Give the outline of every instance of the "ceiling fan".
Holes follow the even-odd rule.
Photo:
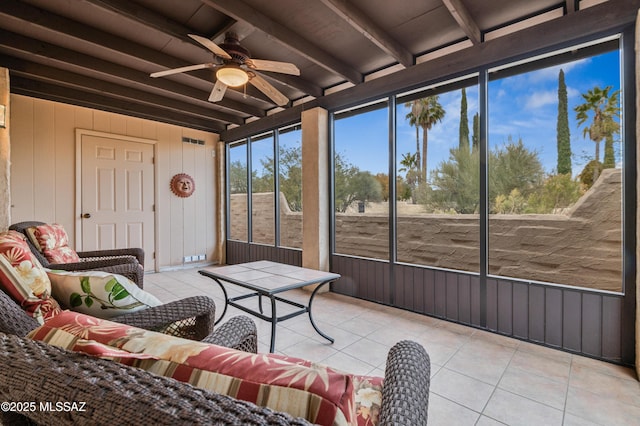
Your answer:
[[[240,45],[237,34],[230,32],[226,32],[224,43],[219,45],[204,37],[192,34],[188,35],[213,53],[215,62],[199,64],[151,73],[150,76],[155,78],[194,70],[210,68],[216,70],[216,82],[208,99],[212,102],[220,101],[224,95],[227,87],[238,87],[247,83],[251,84],[271,99],[279,106],[285,106],[290,100],[264,79],[257,71],[267,71],[295,75],[300,75],[300,71],[294,64],[267,60],[252,59],[248,50]]]

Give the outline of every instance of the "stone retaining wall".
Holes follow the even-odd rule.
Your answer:
[[[606,169],[595,185],[565,214],[551,215],[491,215],[489,222],[489,273],[502,276],[621,292],[622,274],[621,171],[617,169]],[[479,215],[412,214],[399,216],[397,225],[398,261],[458,270],[479,272]],[[338,253],[373,258],[388,259],[388,215],[365,213],[336,214],[336,247]],[[253,221],[254,233],[260,242],[273,243],[273,193],[253,195]],[[281,197],[281,246],[301,248],[302,244],[302,214],[290,211],[285,201]],[[246,240],[246,194],[236,194],[231,197],[233,239]]]

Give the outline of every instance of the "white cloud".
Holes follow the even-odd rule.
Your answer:
[[[552,105],[557,104],[558,95],[557,91],[542,91],[534,93],[528,97],[525,103],[525,107],[528,109],[536,109],[544,107],[548,105]]]

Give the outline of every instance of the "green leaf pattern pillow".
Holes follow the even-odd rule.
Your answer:
[[[123,276],[100,271],[92,271],[72,272],[47,270],[52,289],[52,295],[60,304],[64,308],[79,312],[100,318],[107,319],[127,313],[134,312],[162,304],[157,298],[137,287],[135,283]]]

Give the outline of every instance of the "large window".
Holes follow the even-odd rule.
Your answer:
[[[618,38],[595,45],[586,46],[535,61],[490,71],[488,90],[488,128],[489,274],[614,291],[622,291],[623,247],[623,161],[620,51]]]
[[[228,168],[229,202],[229,209],[231,213],[228,217],[229,224],[228,237],[230,239],[241,241],[248,241],[248,228],[247,193],[248,189],[247,172],[247,140],[231,145],[229,148]]]
[[[478,272],[480,259],[479,242],[479,214],[480,210],[479,177],[479,126],[477,77],[446,84],[397,97],[396,130],[396,164],[397,260],[401,262]]]
[[[334,194],[335,218],[335,252],[349,255],[388,260],[389,256],[389,129],[389,109],[386,102],[380,102],[357,109],[336,113],[334,117]]]
[[[274,245],[275,241],[275,219],[274,214],[275,210],[274,185],[274,142],[273,131],[269,133],[251,138],[251,165],[252,171],[251,175],[252,183],[252,232],[251,241],[257,243]]]
[[[302,248],[302,146],[301,141],[302,133],[300,124],[282,129],[278,132],[278,141],[279,153],[278,157],[279,171],[279,182],[280,204],[279,208],[280,226],[280,245],[285,247]]]
[[[229,212],[229,239],[268,245],[275,245],[292,248],[302,248],[302,178],[301,133],[300,125],[296,124],[230,144],[228,152]],[[251,174],[247,173],[250,164]],[[247,214],[250,208],[251,215]]]

